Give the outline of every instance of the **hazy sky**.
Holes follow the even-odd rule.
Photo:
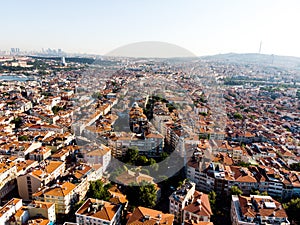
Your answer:
[[[260,41],[262,41],[262,53],[272,54],[300,56],[300,0],[294,0],[185,0],[179,1],[173,0],[63,0],[9,0],[0,2],[0,11],[1,30],[0,37],[0,50],[7,50],[13,47],[18,47],[22,50],[40,50],[44,48],[60,48],[67,52],[90,53],[104,54],[118,47],[135,42],[146,41],[160,41],[175,44],[185,48],[198,55],[206,55],[233,52],[243,53],[248,52],[258,52]]]

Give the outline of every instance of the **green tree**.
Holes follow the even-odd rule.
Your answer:
[[[28,136],[27,135],[23,135],[18,137],[18,141],[28,141]]]
[[[22,118],[18,117],[15,118],[10,122],[16,125],[15,126],[16,129],[20,128],[20,127],[22,123]]]
[[[103,200],[107,201],[108,199],[109,201],[110,195],[108,191],[109,185],[104,185],[104,183],[100,180],[96,180],[98,181],[92,181],[90,184],[89,191],[88,189],[87,196],[89,198],[94,198]]]
[[[208,195],[210,203],[212,209],[214,210],[216,206],[216,198],[217,196],[215,192],[213,191],[211,191],[211,193],[210,191]]]
[[[250,194],[253,195],[261,195],[260,191],[256,189],[251,189],[251,190]]]
[[[267,191],[262,192],[258,191],[260,190],[252,189],[250,193],[251,195],[255,195],[268,196],[268,195]]]
[[[294,163],[290,165],[290,168],[295,171],[300,171],[300,162],[298,163]]]
[[[144,166],[148,164],[148,158],[147,157],[143,155],[138,155],[140,156],[137,156],[135,165],[140,166]]]
[[[136,206],[142,206],[150,208],[152,208],[156,205],[157,197],[157,191],[155,185],[145,181],[141,181],[143,182],[139,183],[140,184],[134,183],[126,188],[127,191],[126,192],[128,199],[131,205]]]
[[[241,161],[236,165],[243,167],[248,167],[252,164],[250,163],[246,163],[242,161]],[[243,146],[242,145],[242,147],[243,147]]]
[[[148,159],[148,165],[152,165],[156,164],[156,162],[153,158],[149,158],[151,159]]]
[[[100,99],[104,96],[99,92],[95,92],[92,94],[92,98],[99,99]]]
[[[148,175],[150,175],[150,174],[149,170],[145,169],[141,169],[141,173]]]
[[[200,112],[199,115],[201,115],[205,117],[208,115],[208,114],[204,112]]]
[[[137,159],[139,155],[139,152],[137,147],[135,146],[131,146],[133,147],[129,147],[124,157],[124,162],[126,163],[130,162],[131,163],[135,163],[135,162]]]
[[[159,169],[159,164],[157,163],[152,164],[150,165],[151,171],[152,172],[154,173],[158,171]]]
[[[169,157],[169,154],[166,152],[162,152],[160,156],[162,161]]]
[[[263,191],[265,192],[260,193],[260,195],[264,196],[268,196],[269,195],[267,191]]]
[[[243,117],[240,113],[235,112],[237,113],[234,113],[233,117],[236,119],[240,120],[244,118]]]
[[[291,223],[293,220],[294,224],[300,224],[300,218],[299,214],[300,210],[300,198],[290,200],[288,203],[283,204],[283,206],[286,211],[288,215],[288,217]]]
[[[230,191],[231,195],[241,195],[243,193],[242,190],[238,189],[240,188],[236,186],[232,186]]]

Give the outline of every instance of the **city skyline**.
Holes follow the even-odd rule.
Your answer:
[[[159,41],[177,45],[186,49],[198,56],[220,54],[232,52],[239,53],[256,53],[295,56],[300,56],[300,47],[298,43],[300,34],[296,27],[300,17],[297,13],[300,8],[300,3],[296,1],[273,1],[269,0],[261,1],[236,1],[232,0],[224,1],[196,1],[192,0],[186,1],[145,1],[141,2],[133,0],[125,1],[96,2],[92,1],[83,2],[73,1],[72,3],[55,1],[39,2],[31,0],[26,2],[12,1],[2,3],[0,18],[4,22],[3,27],[4,34],[0,38],[0,50],[7,50],[14,48],[19,48],[26,51],[40,51],[44,48],[61,49],[68,53],[95,54],[103,55],[115,49],[128,44],[146,41]]]

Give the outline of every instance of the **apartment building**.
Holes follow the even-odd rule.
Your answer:
[[[0,198],[2,198],[15,188],[15,180],[17,176],[17,168],[15,163],[8,159],[0,159]]]
[[[84,159],[84,160],[87,164],[92,165],[101,164],[102,166],[102,170],[105,171],[108,167],[111,160],[111,156],[112,152],[111,148],[102,144],[98,146],[97,147],[96,149],[86,150],[82,151],[82,152]]]
[[[10,222],[11,225],[35,224],[54,224],[56,221],[55,207],[54,203],[48,203],[39,201],[35,201],[30,203],[30,204],[26,206],[22,206],[21,208],[17,210],[15,214],[11,217]]]
[[[40,164],[40,166],[36,168],[30,168],[27,172],[27,173],[18,177],[17,176],[18,191],[21,198],[27,200],[32,199],[32,194],[36,192],[40,188],[47,185],[52,181],[56,179],[64,173],[65,169],[65,164],[64,162],[56,161],[47,161],[47,162]]]
[[[184,208],[183,210],[183,214],[182,221],[190,221],[188,220],[210,222],[210,219],[213,214],[212,211],[209,200],[208,195],[201,192],[195,191],[193,197]]]
[[[0,224],[7,225],[9,224],[9,221],[12,215],[13,216],[22,206],[22,199],[14,198],[9,201],[2,207],[0,207]]]
[[[155,210],[139,206],[141,207],[137,207],[130,216],[128,220],[126,225],[133,225],[137,224],[144,225],[153,224],[162,225],[164,224],[173,225],[174,217],[174,215],[161,212],[162,211]]]
[[[289,225],[290,223],[288,219],[287,215],[281,204],[277,201],[268,196],[250,195],[250,197],[244,196],[239,196],[233,195],[231,203],[231,220],[233,225],[241,225],[274,224]]]
[[[174,216],[174,221],[177,222],[182,222],[183,217],[182,213],[185,207],[193,198],[195,191],[196,184],[192,182],[185,182],[184,184],[175,191],[172,194],[169,198],[169,213],[173,214]]]
[[[50,188],[45,190],[43,194],[44,200],[46,202],[56,203],[55,204],[55,210],[56,214],[67,214],[70,212],[71,208],[78,200],[77,195],[75,191],[76,189],[76,185],[69,182],[65,182],[62,184],[57,184]]]
[[[88,198],[85,202],[76,212],[75,214],[76,216],[76,220],[77,224],[82,225],[117,225],[121,224],[121,217],[122,209],[121,205],[116,205],[109,202],[104,201],[96,199]]]

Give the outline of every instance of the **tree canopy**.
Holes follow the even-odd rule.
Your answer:
[[[157,191],[155,185],[145,181],[143,181],[139,184],[136,184],[136,183],[131,186],[126,187],[126,193],[129,201],[131,205],[136,206],[142,206],[150,208],[152,208],[156,205],[157,197]]]
[[[130,147],[128,148],[124,157],[124,162],[127,163],[134,163],[137,159],[139,155],[139,152],[137,147],[133,146],[134,147]]]
[[[300,198],[296,198],[289,201],[288,203],[284,204],[283,205],[283,206],[287,213],[289,218],[290,222],[294,221],[294,224],[300,224],[300,218],[299,214],[300,210]]]
[[[213,191],[211,191],[211,193],[210,191],[208,195],[210,203],[212,209],[214,210],[216,206],[216,198],[217,196],[215,192]]]
[[[107,201],[108,199],[109,201],[110,195],[108,191],[110,185],[104,185],[104,184],[101,180],[97,180],[90,183],[90,185],[89,189],[87,193],[87,197],[90,198],[94,198],[103,200]]]
[[[231,195],[241,195],[243,193],[242,190],[238,189],[240,188],[236,186],[232,186],[230,191]]]
[[[300,162],[298,163],[294,163],[290,165],[290,168],[295,171],[300,171]]]

